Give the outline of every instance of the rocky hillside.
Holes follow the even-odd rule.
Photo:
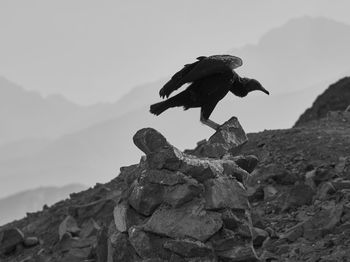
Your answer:
[[[295,126],[300,126],[312,120],[320,119],[325,117],[329,111],[345,110],[350,104],[350,77],[346,77],[331,85],[329,87],[326,91],[319,96],[317,98],[314,102],[312,106],[304,112],[296,122]]]
[[[15,219],[23,218],[27,212],[31,212],[40,210],[44,205],[51,205],[59,201],[68,197],[70,193],[75,192],[79,192],[89,187],[77,184],[71,184],[61,187],[41,187],[26,191],[23,191],[4,198],[0,198],[0,225],[7,223]]]
[[[121,168],[120,175],[107,184],[97,184],[94,188],[72,195],[67,199],[39,212],[27,214],[26,218],[0,227],[0,251],[1,261],[67,261],[113,262],[122,261],[318,261],[348,261],[350,257],[350,112],[336,112],[321,120],[315,120],[308,125],[286,130],[272,130],[246,135],[236,118],[229,119],[208,141],[201,141],[195,149],[182,152],[168,142],[162,134],[151,128],[140,129],[133,137],[134,143],[145,155],[138,164]]]

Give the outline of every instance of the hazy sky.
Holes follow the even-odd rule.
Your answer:
[[[61,93],[73,101],[86,104],[101,101],[113,101],[135,85],[156,80],[171,74],[181,66],[200,55],[223,53],[232,48],[257,41],[261,35],[272,28],[280,25],[292,18],[306,15],[327,17],[350,24],[350,1],[346,0],[217,0],[140,0],[136,1],[104,0],[0,0],[0,75],[20,84],[27,89],[37,90],[44,94]]]

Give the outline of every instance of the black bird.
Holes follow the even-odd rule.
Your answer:
[[[209,119],[210,116],[218,102],[225,97],[230,90],[235,96],[244,97],[250,92],[255,90],[259,90],[269,95],[269,92],[255,79],[244,78],[240,77],[234,70],[242,65],[242,60],[238,57],[227,55],[215,55],[207,57],[202,56],[197,58],[196,62],[186,65],[169,80],[162,88],[159,93],[162,98],[167,97],[174,91],[178,89],[183,85],[187,83],[191,83],[185,90],[174,96],[164,101],[154,104],[150,106],[150,112],[156,115],[160,114],[169,108],[183,106],[185,111],[190,108],[201,107],[201,112],[200,121],[203,123],[216,130],[221,126]]]

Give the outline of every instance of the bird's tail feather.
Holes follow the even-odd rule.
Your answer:
[[[163,102],[156,103],[150,106],[150,111],[152,114],[159,115],[166,110],[171,107],[168,102],[169,101],[161,101]]]

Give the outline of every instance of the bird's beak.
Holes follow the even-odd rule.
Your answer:
[[[268,95],[269,95],[269,91],[268,91],[263,87],[262,86],[258,89],[261,91],[267,94]]]

